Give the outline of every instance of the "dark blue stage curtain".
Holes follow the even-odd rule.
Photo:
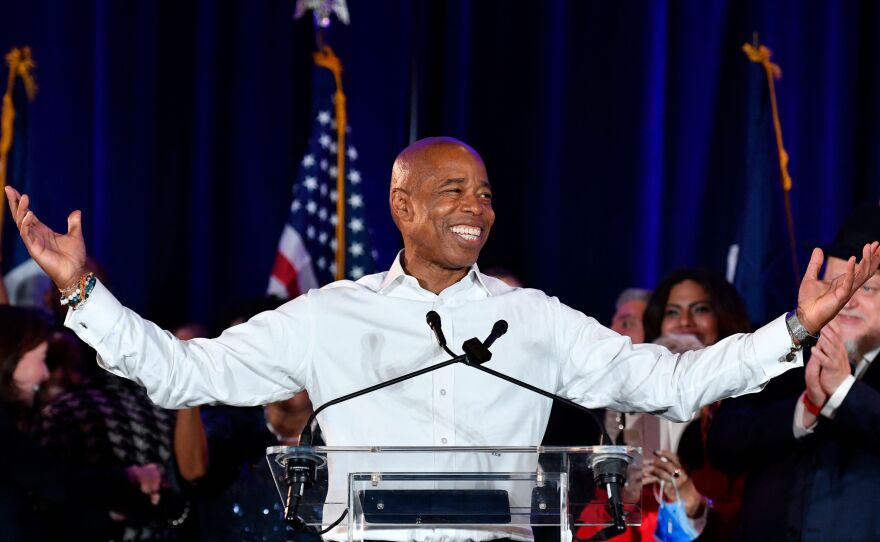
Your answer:
[[[352,26],[336,25],[326,37],[343,61],[351,124],[356,127],[370,223],[381,268],[393,259],[400,241],[387,212],[387,185],[392,159],[411,137],[445,134],[465,139],[483,154],[496,195],[497,224],[481,263],[514,268],[526,281],[605,321],[617,291],[628,286],[649,286],[673,267],[698,264],[722,271],[742,215],[746,167],[748,62],[740,48],[757,31],[784,72],[776,88],[794,188],[791,196],[800,244],[826,243],[857,201],[880,198],[880,49],[880,13],[875,2],[778,1],[492,2],[349,0]],[[293,1],[5,1],[0,4],[0,48],[29,43],[39,64],[40,94],[31,111],[32,175],[35,208],[50,225],[61,228],[70,209],[82,208],[89,251],[108,267],[113,289],[124,303],[167,325],[194,318],[208,321],[228,302],[264,292],[291,193],[291,185],[308,136],[313,31],[309,21],[292,21]]]

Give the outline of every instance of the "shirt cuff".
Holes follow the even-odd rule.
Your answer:
[[[821,410],[819,414],[833,420],[837,410],[841,405],[850,390],[855,382],[855,377],[849,374],[828,399],[826,403]]]
[[[817,424],[816,420],[808,427],[804,426],[803,421],[805,406],[803,399],[805,394],[803,392],[799,397],[795,407],[793,426],[793,434],[796,439],[801,439],[813,433]]]
[[[65,319],[64,325],[75,332],[82,340],[94,348],[113,328],[122,319],[124,310],[121,304],[98,279],[93,289],[86,300],[80,303],[76,309],[69,309]]]
[[[781,316],[755,331],[752,336],[756,358],[762,366],[763,372],[769,379],[781,374],[794,367],[803,365],[803,348],[797,348],[793,361],[787,361],[786,356],[794,346],[792,339],[785,322],[785,314]]]

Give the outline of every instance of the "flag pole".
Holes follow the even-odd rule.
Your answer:
[[[4,57],[9,68],[7,86],[2,101],[2,112],[0,112],[0,243],[2,243],[2,238],[5,213],[3,209],[5,205],[5,188],[7,180],[7,158],[13,142],[15,110],[13,96],[15,81],[18,76],[22,79],[29,100],[33,101],[36,95],[37,87],[31,72],[35,65],[31,55],[31,47],[13,47]]]
[[[315,32],[316,48],[313,58],[316,65],[330,70],[334,75],[336,86],[334,101],[336,117],[337,145],[337,182],[336,239],[335,278],[340,281],[346,277],[345,258],[346,245],[345,240],[345,180],[346,176],[345,165],[345,142],[347,122],[346,101],[342,85],[342,66],[340,60],[326,43],[324,37],[324,29],[329,28],[331,23],[331,14],[335,14],[339,21],[347,25],[350,21],[346,0],[296,0],[294,18],[299,19],[311,10],[313,16]]]
[[[336,256],[336,280],[345,279],[345,205],[346,201],[345,188],[345,141],[347,121],[346,100],[342,85],[342,67],[341,62],[330,47],[325,45],[322,50],[314,53],[313,57],[316,65],[330,70],[334,75],[336,86],[336,91],[334,98],[337,138],[337,206],[336,239],[337,243]]]
[[[790,194],[792,187],[792,180],[788,170],[789,156],[784,146],[775,90],[775,80],[782,77],[781,67],[771,61],[772,51],[764,45],[760,45],[757,33],[753,33],[753,44],[749,43],[744,44],[742,49],[751,61],[762,65],[766,73],[768,85],[774,129],[779,160],[780,178],[783,191],[784,210],[786,219],[789,246],[791,257],[794,284],[797,285],[800,281],[800,267],[798,263]]]

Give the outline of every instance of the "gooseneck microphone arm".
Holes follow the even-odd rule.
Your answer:
[[[612,442],[604,426],[598,419],[594,412],[587,408],[573,401],[536,387],[484,366],[477,364],[467,363],[473,368],[489,374],[526,389],[552,399],[562,402],[588,414],[592,418],[599,428],[601,432],[600,439],[600,446],[605,442]]]
[[[312,425],[318,414],[329,407],[404,381],[439,369],[460,362],[466,362],[466,355],[455,355],[446,345],[446,340],[442,330],[440,315],[434,311],[429,311],[426,316],[426,321],[434,333],[438,343],[452,358],[448,360],[395,378],[332,400],[315,409],[308,419],[300,435],[299,446],[310,446],[312,439]]]
[[[608,506],[612,519],[612,524],[600,530],[588,539],[581,539],[575,531],[572,538],[577,542],[586,542],[607,540],[623,533],[626,529],[626,525],[622,494],[622,489],[626,482],[626,472],[629,461],[618,454],[608,453],[595,456],[591,466],[597,486],[606,488],[609,500]],[[485,341],[481,342],[475,338],[465,341],[462,348],[465,352],[465,363],[471,367],[543,396],[562,402],[588,414],[600,431],[600,445],[611,440],[604,425],[592,411],[577,403],[484,366],[483,364],[490,360],[493,354],[487,348],[508,331],[507,321],[499,320],[493,327],[492,331]],[[455,356],[445,345],[445,339],[440,328],[440,317],[432,310],[427,316],[428,323],[434,331],[439,343],[450,355]]]
[[[436,364],[357,391],[324,403],[310,415],[300,435],[299,445],[303,447],[312,446],[312,425],[319,413],[332,406],[457,363],[461,363],[548,398],[562,402],[588,414],[600,430],[600,445],[611,440],[603,424],[591,410],[575,402],[521,381],[513,377],[483,366],[493,356],[487,348],[508,331],[508,323],[501,319],[495,323],[489,336],[482,342],[475,338],[467,340],[463,345],[464,354],[457,355],[447,347],[439,314],[434,311],[429,311],[426,316],[426,320],[442,349],[452,358]],[[304,522],[297,515],[298,508],[304,489],[311,486],[314,480],[314,467],[307,458],[291,461],[289,467],[291,484],[288,489],[288,497],[285,509],[285,520],[300,531],[304,528]],[[616,530],[621,533],[625,526],[622,519],[622,508],[614,510],[614,524],[603,531]],[[607,536],[612,533],[596,533]],[[609,498],[611,489],[609,485]],[[599,540],[604,538],[593,538]]]
[[[311,442],[312,436],[311,427],[317,415],[324,410],[329,407],[404,381],[442,368],[457,363],[465,361],[466,356],[462,355],[448,360],[395,378],[332,400],[325,403],[315,410],[309,418],[300,436],[300,446],[311,446]]]
[[[299,446],[311,446],[313,437],[312,430],[313,423],[319,413],[329,407],[439,369],[461,362],[466,362],[467,355],[456,356],[446,346],[440,323],[440,317],[435,311],[428,312],[427,320],[443,349],[453,357],[451,359],[342,396],[327,402],[315,409],[308,419],[300,435]],[[287,463],[288,490],[284,510],[285,521],[296,531],[312,531],[298,515],[298,508],[305,490],[312,486],[316,477],[317,467],[312,457],[305,456],[291,458]],[[318,535],[326,532],[336,524],[333,524]]]

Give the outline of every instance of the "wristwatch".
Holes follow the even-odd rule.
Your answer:
[[[813,347],[817,342],[820,335],[811,335],[798,318],[795,310],[788,312],[785,321],[788,330],[792,338],[798,342],[802,346],[806,346]]]

